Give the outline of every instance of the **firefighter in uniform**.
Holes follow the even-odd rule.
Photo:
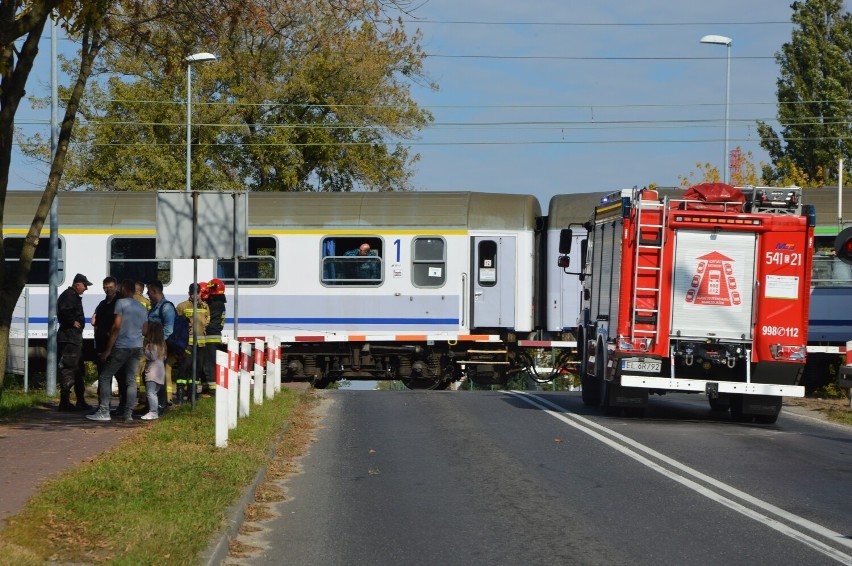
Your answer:
[[[189,298],[176,306],[176,316],[182,316],[187,318],[189,326],[189,342],[186,350],[186,354],[181,361],[180,369],[175,383],[177,388],[177,402],[182,402],[185,396],[189,396],[191,384],[199,381],[196,376],[192,375],[192,358],[194,334],[198,341],[196,369],[198,374],[203,370],[204,356],[204,336],[210,320],[209,310],[204,299],[206,295],[206,283],[198,284],[192,283],[189,287]],[[193,333],[193,319],[197,319],[197,327]],[[197,300],[197,313],[193,310]]]
[[[209,309],[210,322],[206,329],[204,342],[205,346],[203,378],[205,382],[204,387],[205,393],[215,394],[216,384],[216,354],[222,344],[222,332],[224,327],[226,314],[226,306],[225,285],[221,279],[215,278],[207,282],[207,297],[206,302]]]

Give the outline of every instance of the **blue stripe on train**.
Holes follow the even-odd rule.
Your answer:
[[[248,324],[318,324],[344,324],[397,325],[401,324],[410,325],[459,325],[459,318],[439,318],[435,319],[423,318],[325,318],[321,317],[313,318],[263,318],[255,317],[253,318],[240,318],[238,322]],[[30,324],[47,324],[47,317],[30,317]],[[233,324],[233,318],[226,318],[226,324]]]
[[[453,325],[459,325],[459,319],[455,318],[355,318],[312,317],[272,318],[261,318],[257,317],[245,318],[240,317],[239,322],[249,324],[269,325],[280,324],[309,324],[320,325],[324,324],[381,325]],[[226,318],[226,324],[233,324],[233,318]]]

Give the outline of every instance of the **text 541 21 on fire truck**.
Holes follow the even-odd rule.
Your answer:
[[[782,396],[804,396],[804,388],[798,385],[806,359],[809,294],[815,218],[813,208],[802,204],[800,188],[751,187],[743,190],[719,183],[695,186],[675,201],[647,189],[619,191],[603,199],[584,226],[589,238],[581,243],[582,266],[576,274],[583,282],[583,297],[578,323],[578,342],[583,403],[602,406],[608,413],[622,408],[642,413],[650,393],[664,394],[669,391],[706,393],[712,409],[729,410],[736,421],[774,423],[780,411]],[[568,254],[573,230],[563,230],[559,253]]]

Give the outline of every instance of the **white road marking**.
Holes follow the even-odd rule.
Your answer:
[[[637,452],[643,452],[681,471],[753,505],[841,545],[852,548],[852,540],[820,525],[763,501],[672,459],[640,443],[577,414],[566,412],[564,408],[549,401],[522,391],[512,391],[507,393],[540,409],[557,419],[598,440],[648,467],[712,500],[732,509],[820,552],[844,564],[852,566],[852,557],[798,530],[725,497],[692,480],[662,466]],[[605,436],[596,430],[619,440],[623,445]]]

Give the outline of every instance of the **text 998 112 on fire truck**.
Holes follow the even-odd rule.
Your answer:
[[[807,353],[808,315],[815,218],[814,208],[802,204],[800,187],[735,187],[719,183],[695,186],[675,201],[646,188],[621,191],[604,198],[584,225],[589,234],[578,275],[584,283],[577,338],[584,404],[602,406],[605,411],[643,411],[650,393],[663,394],[670,391],[706,393],[712,409],[730,410],[735,421],[773,423],[780,412],[782,396],[804,396],[804,388],[799,385]],[[570,242],[570,228],[561,240]]]

